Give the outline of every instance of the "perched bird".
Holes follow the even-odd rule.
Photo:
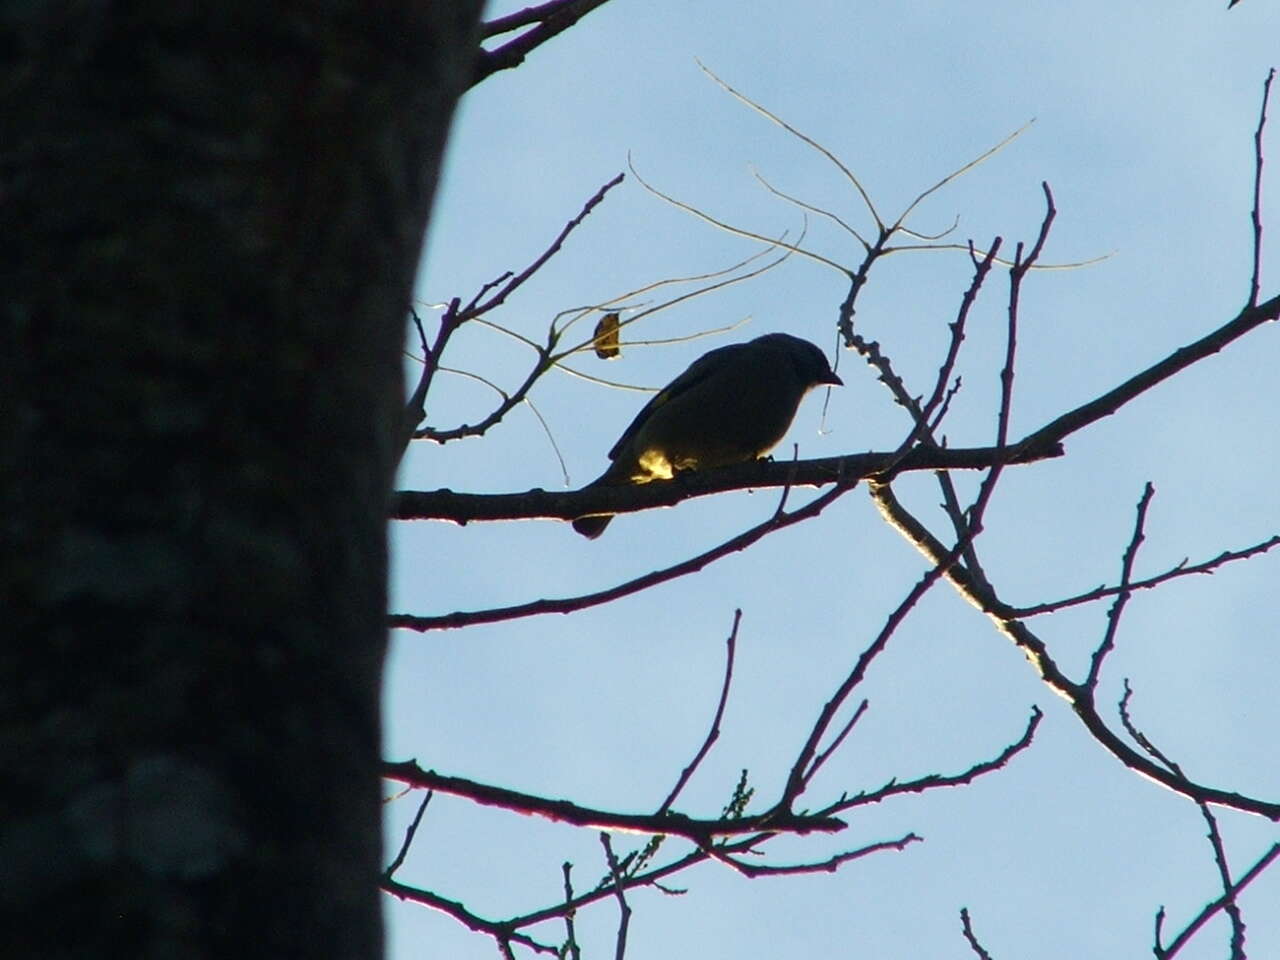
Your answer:
[[[612,464],[590,487],[645,483],[658,479],[669,479],[681,471],[706,469],[755,460],[769,453],[783,438],[806,392],[819,384],[843,385],[820,349],[811,342],[785,333],[770,333],[748,342],[714,349],[698,359],[647,403],[609,452]],[[574,530],[589,538],[597,538],[610,523],[612,515],[589,515],[573,520]]]

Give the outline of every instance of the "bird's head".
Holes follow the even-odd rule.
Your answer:
[[[824,352],[810,341],[784,333],[770,333],[756,339],[756,343],[777,350],[786,363],[790,364],[800,380],[808,387],[824,384],[844,386],[842,379],[833,372]]]

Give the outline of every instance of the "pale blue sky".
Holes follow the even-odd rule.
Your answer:
[[[1033,276],[1024,292],[1014,434],[1036,427],[1229,319],[1247,297],[1252,143],[1263,79],[1276,57],[1280,10],[1267,0],[1226,3],[795,3],[788,8],[745,0],[614,0],[526,61],[469,92],[460,109],[418,290],[424,302],[471,296],[486,280],[529,263],[599,186],[632,161],[649,182],[728,221],[769,235],[798,229],[800,216],[753,181],[752,172],[865,228],[866,212],[831,165],[710,83],[694,58],[841,156],[888,216],[937,179],[1035,117],[1020,140],[919,209],[917,228],[936,232],[960,216],[956,240],[1032,240],[1043,212],[1040,180],[1051,182],[1059,210],[1046,261],[1113,255],[1097,267]],[[1165,903],[1174,931],[1219,891],[1196,808],[1132,775],[1094,744],[1005,639],[943,585],[910,618],[866,682],[872,711],[817,784],[811,804],[898,778],[962,770],[1019,736],[1033,702],[1047,712],[1034,748],[979,784],[861,810],[838,840],[780,841],[771,858],[784,862],[916,832],[927,842],[812,877],[750,881],[705,865],[677,881],[687,896],[634,893],[629,958],[848,956],[878,960],[968,956],[956,912],[967,904],[986,945],[999,960],[1150,956],[1153,910]],[[631,811],[656,807],[706,732],[734,607],[742,607],[737,673],[722,738],[683,797],[682,810],[714,816],[745,766],[765,805],[830,691],[924,568],[857,490],[821,516],[693,576],[600,609],[439,634],[396,633],[388,673],[387,756],[526,791]],[[1144,481],[1157,485],[1139,569],[1145,575],[1280,531],[1277,330],[1266,328],[1069,441],[1067,458],[1006,473],[979,546],[991,578],[1012,603],[1047,601],[1115,579]],[[1133,600],[1102,686],[1110,704],[1131,677],[1139,723],[1198,779],[1260,797],[1279,797],[1276,555]],[[431,615],[597,590],[703,550],[768,516],[775,493],[728,495],[619,519],[598,542],[583,541],[564,524],[396,524],[393,610]],[[496,319],[537,339],[555,314],[665,278],[721,269],[757,249],[654,200],[630,176]],[[544,906],[560,897],[561,861],[573,860],[580,889],[604,872],[596,836],[437,796],[401,876],[495,918]],[[797,259],[760,278],[654,316],[636,335],[667,337],[751,318],[726,338],[629,352],[609,365],[584,357],[581,370],[635,384],[659,387],[709,347],[784,328],[832,350],[841,278]],[[880,342],[915,393],[929,390],[969,268],[962,254],[895,256],[878,267],[860,301],[859,329]],[[412,448],[400,481],[405,488],[509,492],[564,484],[555,454],[533,414],[520,408],[484,439]],[[857,355],[845,352],[821,435],[821,393],[803,404],[782,451],[812,457],[894,447],[909,423]],[[577,487],[594,477],[644,397],[556,375],[534,394]],[[954,446],[991,442],[1006,285],[994,274],[973,316],[961,366],[966,384],[944,429]],[[418,906],[388,907],[394,960],[492,958],[492,942]],[[446,362],[515,386],[530,356],[480,327],[462,332]],[[1095,606],[1032,624],[1067,668],[1079,671],[1102,632],[1106,608]],[[1280,872],[1245,894],[1251,957],[1280,956]],[[461,378],[439,378],[429,406],[433,426],[476,421],[492,395]],[[1273,825],[1227,813],[1221,819],[1234,869],[1241,871],[1280,836]],[[616,910],[606,904],[578,918],[587,957],[612,956]],[[861,256],[837,230],[812,222],[808,246],[851,265]],[[936,523],[937,485],[924,476],[899,483],[906,502]],[[1226,957],[1220,920],[1181,956]],[[407,798],[390,807],[392,842],[417,803]],[[1280,257],[1266,255],[1263,296],[1277,291]],[[491,4],[490,17],[525,4]]]

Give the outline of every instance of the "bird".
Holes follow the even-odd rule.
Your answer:
[[[684,471],[708,469],[751,461],[766,456],[784,437],[806,392],[819,384],[844,385],[832,370],[823,351],[810,341],[785,333],[768,333],[748,342],[729,345],[708,351],[647,402],[609,452],[609,469],[585,488],[631,485],[669,479]],[[613,518],[610,514],[578,516],[572,523],[574,530],[591,540],[599,537]]]

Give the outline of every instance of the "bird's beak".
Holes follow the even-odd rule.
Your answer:
[[[844,386],[844,384],[841,378],[833,372],[830,372],[827,377],[825,377],[819,382],[834,385]]]

